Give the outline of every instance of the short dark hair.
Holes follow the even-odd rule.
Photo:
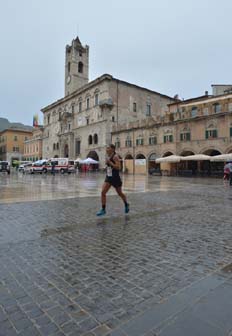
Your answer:
[[[115,151],[115,147],[116,148],[114,144],[111,144],[107,147],[109,147]]]

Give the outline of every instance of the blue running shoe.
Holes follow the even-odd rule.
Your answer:
[[[102,216],[106,214],[106,210],[105,209],[101,209],[96,215],[98,216]]]
[[[125,213],[129,213],[130,208],[129,210],[129,204],[126,204],[125,207]]]

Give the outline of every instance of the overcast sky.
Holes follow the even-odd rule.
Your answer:
[[[172,96],[178,93],[184,99],[203,94],[207,90],[211,91],[211,83],[231,83],[232,27],[232,0],[97,0],[19,0],[0,0],[0,117],[6,117],[11,121],[32,124],[32,116],[45,106],[62,97],[64,93],[64,65],[65,45],[71,43],[72,39],[79,35],[81,42],[90,46],[90,81],[104,73],[108,73],[116,77],[151,89]],[[42,122],[42,113],[39,118]]]

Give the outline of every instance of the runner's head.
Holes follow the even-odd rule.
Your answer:
[[[108,156],[111,156],[115,151],[115,145],[113,144],[109,144],[111,145],[107,146],[106,151]]]

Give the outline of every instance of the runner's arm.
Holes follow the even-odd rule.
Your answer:
[[[110,160],[109,162],[111,167],[115,169],[120,170],[121,166],[119,157],[116,155],[115,154],[114,159],[115,163],[114,163]]]

